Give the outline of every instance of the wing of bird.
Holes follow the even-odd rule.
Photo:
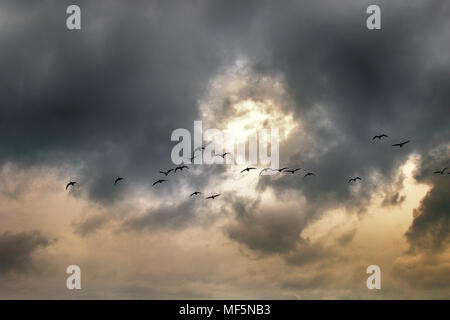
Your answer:
[[[196,151],[201,151],[205,149],[205,147],[200,147],[196,148],[193,152],[193,156],[194,155]]]
[[[159,179],[161,180],[156,180],[158,181],[154,182],[152,186],[157,185],[155,184],[161,183],[165,181],[166,181],[168,180]]]
[[[393,144],[392,146],[400,146],[401,147],[406,144],[410,142],[410,140],[400,143]]]
[[[70,181],[66,186],[66,191],[69,186],[74,186],[76,183],[77,182]]]

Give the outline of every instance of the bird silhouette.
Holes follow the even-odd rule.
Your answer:
[[[191,193],[190,196],[191,197],[195,195],[198,195],[202,193],[198,191],[194,191],[196,192]]]
[[[311,172],[309,172],[305,174],[304,177],[311,176],[315,176],[315,174]]]
[[[66,186],[66,190],[67,190],[69,186],[73,186],[72,187],[78,182],[72,181],[70,181]]]
[[[151,185],[154,186],[159,183],[162,183],[169,180],[159,179],[161,180],[158,180]]]
[[[289,169],[286,167],[281,168],[276,170],[281,173],[282,172],[284,172],[282,171]]]
[[[226,152],[222,154],[218,154],[214,156],[219,156],[223,158],[224,160],[226,155],[230,155],[231,157],[231,153],[230,152]]]
[[[384,134],[380,134],[382,135],[375,135],[372,139],[372,140],[376,139],[380,139],[380,140],[384,137],[388,137],[388,135]]]
[[[204,198],[206,199],[210,199],[214,200],[215,198],[220,196],[222,194],[217,194]]]
[[[352,178],[349,179],[348,182],[349,183],[353,181],[354,182],[356,182],[358,180],[362,180],[359,176],[358,177]]]
[[[265,168],[261,170],[259,175],[261,175],[264,173],[262,172],[273,171],[271,172],[276,171],[278,170],[270,168],[269,168]]]
[[[205,147],[198,147],[195,149],[194,150],[192,154],[193,155],[194,155],[196,151],[204,151],[205,149]]]
[[[184,169],[190,169],[185,165],[181,166],[179,166],[175,168],[175,172],[179,171],[178,170],[182,171]]]
[[[199,154],[195,155],[193,153],[192,157],[188,158],[184,157],[183,158],[187,160],[190,160],[191,164],[193,161]]]
[[[166,176],[168,176],[169,173],[175,170],[173,169],[169,169],[169,170],[165,172],[163,171],[158,171],[161,173],[165,175]]]
[[[249,172],[251,170],[257,169],[253,167],[247,167],[247,168],[242,170],[240,173],[243,173],[245,171]]]
[[[118,184],[116,183],[118,182],[122,180],[123,180],[125,179],[121,177],[117,177],[115,180],[114,185]]]
[[[442,175],[443,174],[446,169],[447,171],[447,167],[444,168],[440,171],[435,171],[434,174],[441,174]]]
[[[393,146],[399,146],[400,148],[404,147],[402,146],[410,142],[410,140],[406,140],[408,141],[405,141],[401,143],[397,143],[392,145]]]
[[[295,168],[297,169],[289,170],[287,169],[282,172],[294,174],[295,172],[301,170],[301,168]]]

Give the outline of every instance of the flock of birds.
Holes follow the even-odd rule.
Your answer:
[[[267,168],[262,169],[259,174],[260,175],[267,172],[284,173],[289,173],[294,174],[303,168],[299,168],[291,169],[287,167],[277,169]],[[185,169],[189,169],[189,167],[185,165],[181,165],[166,171],[158,171],[167,177],[171,172],[175,173],[178,171],[182,171]],[[197,150],[203,152],[205,149],[205,147],[199,147],[193,151],[192,156],[188,159],[192,161],[200,154],[196,154]],[[408,144],[411,140],[406,140],[406,141],[399,143],[392,144],[393,147],[397,147],[403,148],[404,145]],[[388,135],[384,134],[376,135],[372,138],[372,141],[376,139],[382,140],[384,138],[388,138]],[[239,172],[241,173],[248,172],[252,170],[257,170],[257,167],[247,167]],[[356,182],[359,180],[362,181],[362,178],[358,176],[349,179],[347,183]],[[441,170],[434,171],[434,174],[439,174],[443,175],[448,168],[446,167]],[[224,160],[227,155],[232,156],[230,152],[225,152],[225,153],[216,155],[214,156],[222,157]],[[159,179],[153,183],[152,186],[168,181],[167,179]],[[74,181],[70,181],[66,186],[66,190],[70,187],[72,187],[78,182]],[[195,191],[190,194],[190,197],[195,196],[201,195],[203,193],[199,191]],[[213,200],[222,194],[214,194],[205,198]],[[303,177],[315,176],[315,173],[311,172],[306,172]],[[120,181],[125,179],[122,177],[117,177],[114,182],[114,186]],[[450,175],[450,172],[446,173]]]

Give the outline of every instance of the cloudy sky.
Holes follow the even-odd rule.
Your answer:
[[[66,8],[74,1],[4,1],[0,7],[0,298],[137,299],[265,299],[413,299],[450,298],[450,175],[432,173],[449,165],[450,145],[450,4],[446,1],[414,0],[390,1],[267,1],[230,1],[208,0],[184,1],[75,1],[81,8],[82,30],[70,31],[66,29]],[[173,168],[171,132],[180,127],[193,132],[194,120],[202,120],[204,128],[231,129],[241,139],[251,129],[280,129],[280,166],[305,168],[298,173],[261,176],[256,171],[240,174],[245,165],[192,165],[189,169],[169,175],[168,181],[153,188],[152,183],[163,177],[158,171]],[[66,267],[76,264],[82,269],[82,290],[69,291],[66,287]],[[371,4],[380,5],[382,30],[366,29],[366,9]],[[381,266],[382,290],[367,290],[367,266]],[[371,141],[374,134],[386,133],[389,138]],[[407,140],[412,141],[401,149],[390,145]],[[348,185],[347,180],[356,175],[364,179]],[[222,195],[213,201],[203,198],[216,192]],[[78,182],[73,188],[64,189],[69,180]],[[204,192],[200,197],[188,197],[195,190]],[[317,174],[313,177],[303,177],[308,170]],[[113,185],[117,175],[126,179]]]

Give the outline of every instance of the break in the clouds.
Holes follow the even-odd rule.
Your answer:
[[[305,268],[305,278],[288,277],[272,283],[285,291],[275,293],[281,297],[318,297],[308,286],[333,292],[330,297],[352,296],[338,288],[362,276],[356,270],[366,268],[350,261],[373,261],[358,250],[370,240],[361,237],[360,228],[376,213],[388,221],[397,217],[402,228],[382,237],[398,237],[386,262],[396,266],[391,274],[401,274],[425,255],[442,262],[430,284],[449,276],[445,264],[450,230],[448,193],[449,175],[436,175],[432,172],[449,166],[450,38],[450,4],[443,1],[290,1],[185,1],[171,4],[163,1],[136,1],[132,3],[106,1],[78,1],[82,14],[82,30],[70,31],[65,27],[67,1],[18,3],[4,0],[0,6],[0,165],[3,232],[1,239],[5,259],[1,270],[23,270],[49,241],[42,233],[20,233],[38,228],[50,228],[58,237],[59,262],[63,265],[69,247],[74,256],[83,257],[78,248],[102,246],[101,237],[107,242],[134,243],[133,237],[170,237],[166,244],[174,253],[215,246],[224,256],[214,256],[201,267],[194,265],[188,275],[172,268],[176,278],[204,279],[204,286],[164,287],[164,283],[145,291],[133,283],[135,277],[155,280],[169,259],[155,240],[152,255],[160,264],[148,272],[124,268],[136,276],[122,277],[116,297],[131,291],[166,296],[203,297],[214,288],[213,279],[194,273],[225,262],[235,246],[241,254],[239,258],[271,263],[263,272],[256,263],[252,266],[270,279],[282,268]],[[206,128],[232,129],[241,136],[253,127],[281,129],[280,166],[303,167],[299,174],[269,176],[241,175],[235,166],[191,166],[188,170],[168,176],[168,183],[151,186],[160,177],[159,171],[171,168],[172,131],[180,127],[193,131],[193,120],[203,120]],[[238,285],[225,280],[244,276],[231,268],[216,276],[236,292],[248,286],[245,297],[253,297],[261,284],[256,280]],[[382,30],[366,29],[367,5],[379,4],[382,14]],[[122,258],[111,255],[93,256],[87,265],[116,274],[105,265],[121,265]],[[405,295],[401,282],[395,282],[397,287],[385,294],[390,298]],[[402,277],[409,285],[425,271],[421,269]],[[336,262],[337,268],[358,274],[343,277],[329,265]],[[390,146],[407,139],[412,141],[403,148]],[[406,164],[415,167],[408,177],[402,171]],[[221,197],[205,203],[205,197],[220,192]],[[76,187],[64,191],[67,181],[77,181]],[[362,181],[348,184],[349,177],[362,176]],[[384,133],[389,137],[372,141],[374,135]],[[196,190],[204,192],[197,198],[188,198]],[[337,212],[350,218],[336,221]],[[418,198],[424,185],[428,188],[423,198]],[[366,249],[374,257],[380,249]],[[302,177],[307,171],[317,174],[313,177]],[[114,186],[115,177],[126,177]],[[358,289],[353,296],[366,297]]]

